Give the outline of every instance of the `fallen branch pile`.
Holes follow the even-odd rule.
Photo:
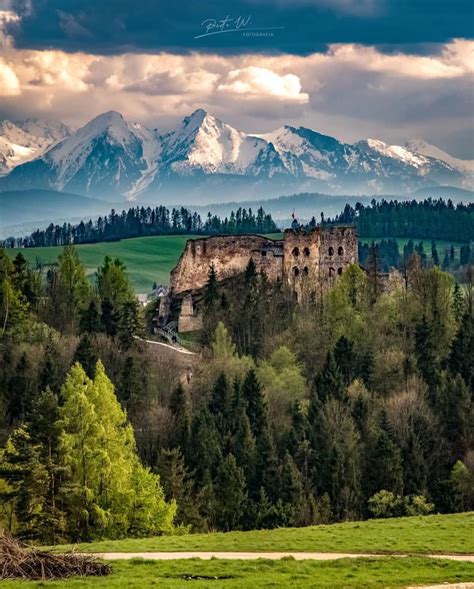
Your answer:
[[[74,576],[103,576],[109,574],[112,570],[110,565],[98,562],[94,556],[71,552],[62,554],[55,554],[27,547],[21,544],[11,536],[7,534],[0,534],[0,580],[11,579],[40,580],[62,579]]]

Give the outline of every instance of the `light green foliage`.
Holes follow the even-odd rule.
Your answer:
[[[213,355],[208,367],[211,381],[214,382],[218,375],[224,372],[231,381],[235,378],[243,378],[250,368],[254,367],[254,361],[249,356],[239,356],[226,327],[223,322],[219,322],[216,328],[214,338],[211,344]]]
[[[307,384],[302,372],[302,368],[297,361],[296,356],[287,346],[281,346],[273,352],[268,361],[262,361],[258,366],[256,370],[258,379],[264,390],[265,395],[269,403],[270,413],[274,422],[282,425],[288,421],[289,417],[288,408],[294,401],[301,400],[307,397],[309,392]]]
[[[94,381],[89,379],[79,364],[73,366],[61,391],[64,403],[60,410],[61,438],[61,455],[68,474],[68,491],[66,499],[69,508],[71,528],[81,537],[118,537],[128,534],[139,535],[170,531],[175,510],[175,504],[166,504],[158,476],[152,474],[140,464],[136,452],[133,431],[115,396],[114,387],[106,375],[102,363],[98,361]]]
[[[97,270],[97,287],[99,296],[102,301],[107,300],[111,302],[114,307],[118,307],[133,299],[133,292],[126,273],[126,268],[123,262],[117,258],[113,259],[107,255],[104,259],[103,264]]]
[[[462,509],[468,509],[474,506],[474,451],[469,451],[465,459],[466,464],[459,459],[453,467],[450,476],[450,480],[458,496],[459,506]]]
[[[384,490],[381,490],[371,497],[368,502],[369,511],[377,518],[397,517],[402,515],[413,516],[420,516],[427,515],[433,511],[434,505],[428,502],[425,496],[421,495],[414,495],[403,497],[392,492]]]

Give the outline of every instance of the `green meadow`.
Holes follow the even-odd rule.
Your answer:
[[[97,542],[77,545],[78,550],[92,552],[189,551],[275,551],[378,553],[409,553],[414,554],[447,553],[474,554],[474,512],[456,514],[422,516],[371,520],[297,528],[204,534],[195,534]]]
[[[112,562],[113,572],[108,577],[67,579],[63,581],[2,581],[4,589],[24,589],[30,587],[39,587],[51,589],[144,589],[151,587],[170,589],[189,587],[200,589],[266,589],[270,587],[285,589],[385,589],[406,587],[413,584],[422,584],[469,581],[474,579],[474,564],[426,558],[392,558],[374,559],[349,559],[321,562],[286,559],[278,561],[263,560],[251,561],[212,560],[204,561],[198,559],[169,561],[133,560]]]

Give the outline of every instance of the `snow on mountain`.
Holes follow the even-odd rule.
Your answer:
[[[12,169],[17,166],[33,159],[41,155],[45,150],[58,141],[69,135],[69,129],[59,121],[51,121],[35,119],[29,119],[25,121],[13,122],[6,120],[0,122],[0,175],[8,173]]]
[[[163,135],[138,123],[127,123],[121,114],[113,111],[99,115],[74,133],[48,147],[40,157],[17,166],[0,181],[0,191],[37,188],[59,190],[107,198],[121,196],[134,199],[144,194],[175,195],[180,198],[184,194],[191,199],[214,190],[219,197],[225,198],[256,189],[260,195],[298,191],[323,190],[330,193],[407,193],[425,187],[442,185],[465,186],[469,184],[469,162],[464,162],[467,168],[461,168],[458,161],[426,144],[390,145],[376,139],[366,139],[350,145],[307,128],[285,125],[270,133],[257,135],[244,133],[199,108],[179,123],[175,129]],[[46,129],[36,129],[34,122],[22,127],[8,127],[8,137],[26,150],[39,149],[19,136],[41,131],[46,140],[53,141],[62,131],[52,125]],[[8,150],[0,148],[0,166],[4,165],[2,159],[27,157],[31,154],[6,155]]]
[[[469,173],[474,174],[474,160],[465,160],[454,157],[437,147],[426,142],[422,139],[413,139],[405,143],[405,147],[413,152],[444,161],[452,167],[463,173]]]
[[[218,119],[208,114],[203,109],[198,109],[190,116],[185,118],[176,130],[162,137],[163,150],[161,156],[161,168],[169,173],[184,175],[191,175],[196,173],[215,174],[249,174],[254,176],[264,172],[264,163],[269,156],[268,152],[269,146],[267,141],[241,132]]]

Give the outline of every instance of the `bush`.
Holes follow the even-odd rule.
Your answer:
[[[404,497],[385,490],[381,490],[372,496],[368,501],[368,506],[369,510],[375,518],[386,518],[406,516],[426,515],[432,512],[434,508],[433,504],[428,502],[424,495],[411,495]]]

